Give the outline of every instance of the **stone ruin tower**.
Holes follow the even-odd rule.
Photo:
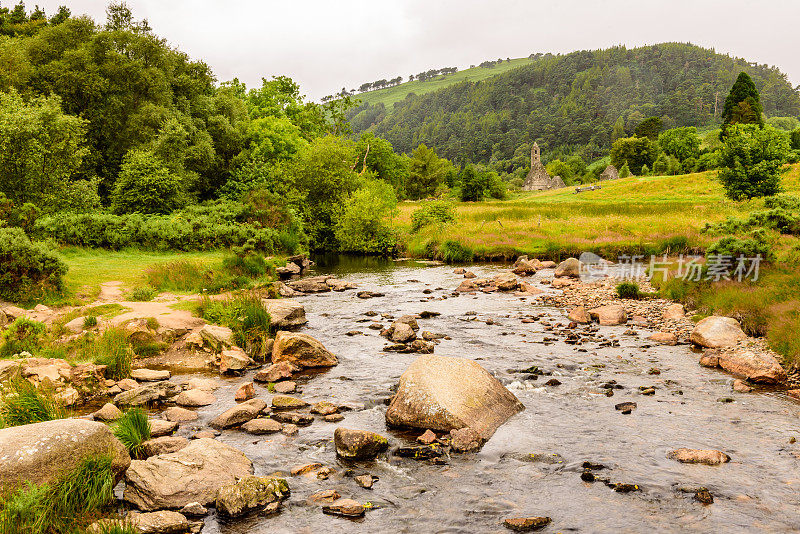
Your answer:
[[[565,187],[563,180],[559,176],[551,177],[547,172],[541,161],[540,149],[538,143],[534,142],[531,151],[531,168],[522,187],[524,191],[539,191]]]

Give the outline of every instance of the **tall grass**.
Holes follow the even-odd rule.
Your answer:
[[[0,532],[11,534],[70,534],[82,532],[87,525],[98,516],[113,499],[114,478],[111,456],[104,455],[84,459],[76,469],[60,475],[53,483],[37,486],[30,483],[11,492],[0,504]]]
[[[274,272],[274,264],[260,255],[252,254],[244,256],[230,256],[223,259],[222,266],[211,268],[197,262],[180,260],[152,267],[146,271],[146,277],[149,285],[161,291],[196,292],[202,292],[217,293],[246,287],[250,285],[254,279],[271,277]]]
[[[46,327],[43,323],[23,317],[19,317],[0,335],[0,358],[8,358],[25,351],[32,353],[37,352],[41,347],[42,342],[46,332]]]
[[[55,397],[52,390],[47,385],[42,385],[38,388],[32,383],[18,373],[3,387],[0,399],[0,427],[11,427],[64,418],[66,413],[62,404]]]
[[[122,415],[118,420],[114,428],[113,433],[128,450],[132,458],[138,459],[142,457],[142,444],[151,438],[151,428],[147,414],[142,408],[131,408]]]
[[[83,350],[85,358],[91,360],[96,364],[107,366],[106,376],[115,380],[120,380],[130,376],[133,353],[127,341],[127,333],[121,328],[114,327],[106,329],[100,337],[87,343]]]
[[[213,300],[205,298],[200,301],[197,311],[200,316],[210,322],[226,326],[232,330],[234,335],[234,342],[245,349],[250,356],[257,360],[264,359],[268,342],[273,333],[271,326],[271,317],[262,304],[259,296],[251,294],[241,294],[231,299],[225,300]]]

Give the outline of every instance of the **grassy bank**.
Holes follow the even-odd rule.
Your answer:
[[[720,221],[730,216],[741,216],[764,206],[761,200],[739,203],[726,199],[714,172],[658,177],[633,177],[602,183],[602,189],[575,194],[572,187],[552,191],[515,193],[510,200],[456,204],[457,219],[455,224],[437,228],[432,225],[415,234],[410,233],[411,215],[425,201],[401,203],[398,224],[408,243],[408,253],[417,256],[427,256],[431,242],[457,241],[474,252],[476,258],[512,258],[522,253],[555,259],[588,250],[614,255],[623,252],[659,252],[676,238],[684,238],[690,248],[704,248],[718,238],[699,233],[704,224]],[[786,192],[800,192],[800,166],[795,166],[783,178]]]

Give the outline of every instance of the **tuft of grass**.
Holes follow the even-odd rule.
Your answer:
[[[158,355],[165,350],[168,346],[168,344],[163,342],[154,342],[150,343],[144,343],[138,344],[132,348],[135,355],[140,357],[145,358]]]
[[[115,380],[120,380],[130,376],[133,353],[127,341],[127,333],[121,328],[114,327],[106,329],[100,337],[88,343],[83,350],[85,359],[92,361],[96,364],[107,366],[106,376]]]
[[[131,293],[129,298],[133,301],[139,301],[143,302],[150,301],[157,295],[157,291],[154,288],[147,286],[136,287]]]
[[[88,329],[97,326],[98,322],[97,317],[92,315],[88,316],[85,316],[83,321],[83,325],[84,329]]]
[[[11,427],[64,418],[66,414],[61,402],[56,399],[53,390],[44,384],[38,388],[18,373],[3,387],[0,399],[0,427]]]
[[[437,258],[446,263],[465,263],[473,261],[474,257],[474,253],[471,248],[455,240],[447,240],[438,247],[436,255]]]
[[[151,434],[151,427],[146,412],[141,408],[131,408],[122,415],[118,420],[114,428],[113,433],[128,450],[132,458],[140,459],[142,456],[142,444],[150,438]]]
[[[266,346],[272,335],[271,318],[261,302],[260,296],[251,294],[240,294],[232,299],[224,300],[212,300],[204,297],[197,305],[197,314],[210,322],[226,326],[233,331],[235,343],[244,348],[247,353],[256,360],[263,360],[266,355]]]
[[[622,282],[616,286],[616,292],[618,297],[622,299],[637,299],[641,298],[642,294],[639,287],[637,283],[633,282]]]
[[[112,469],[112,458],[107,455],[85,458],[76,469],[60,475],[52,484],[34,485],[29,483],[12,491],[0,504],[0,532],[12,534],[71,534],[84,531],[85,527],[93,520],[113,501],[114,475]]]

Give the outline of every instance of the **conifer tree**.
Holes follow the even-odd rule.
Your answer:
[[[748,124],[756,124],[763,128],[764,124],[762,115],[763,111],[760,101],[760,96],[751,77],[745,72],[741,72],[738,77],[726,99],[722,116],[723,120],[722,128],[720,134],[720,139],[724,139],[727,135],[727,130],[730,125],[739,123]]]

